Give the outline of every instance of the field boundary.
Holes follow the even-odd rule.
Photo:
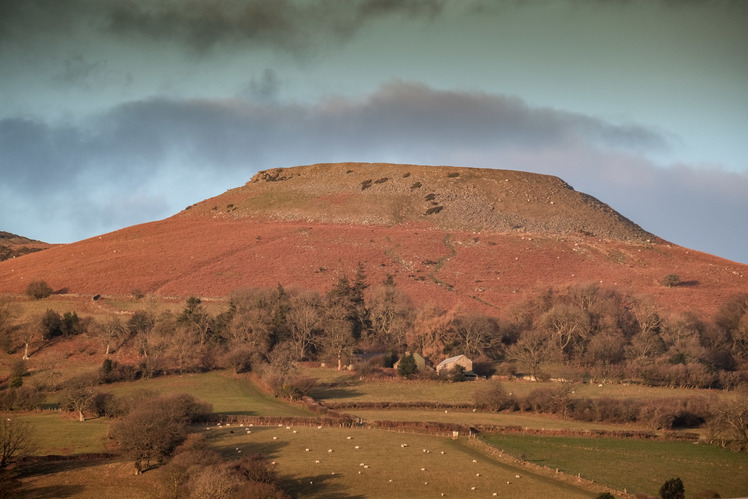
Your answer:
[[[467,440],[467,445],[477,451],[497,461],[526,469],[532,473],[586,489],[596,493],[601,493],[608,492],[620,497],[636,497],[629,493],[625,490],[621,491],[615,489],[582,477],[580,473],[574,476],[561,471],[558,468],[554,469],[525,461],[504,452],[478,438]]]

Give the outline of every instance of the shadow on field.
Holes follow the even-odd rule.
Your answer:
[[[13,497],[16,497],[26,499],[47,499],[73,497],[82,493],[85,489],[85,487],[81,485],[58,485],[54,486],[46,486],[24,490],[19,490],[13,491]]]
[[[334,387],[326,388],[314,390],[311,395],[315,400],[336,399],[340,399],[356,397],[361,395],[361,392],[352,388]]]
[[[56,459],[50,457],[44,458],[34,458],[29,462],[24,463],[18,470],[18,477],[23,478],[50,474],[76,470],[97,466],[105,462],[111,462],[113,458],[86,458],[73,456]]]
[[[236,415],[243,416],[259,416],[259,414],[255,411],[227,411],[225,412],[219,412],[215,413],[215,415],[220,417],[221,416]]]
[[[294,496],[305,497],[311,496],[316,497],[323,497],[326,499],[362,499],[366,497],[365,495],[351,495],[345,492],[343,486],[335,482],[339,477],[339,475],[310,475],[299,478],[281,477],[281,487],[285,490],[289,492]]]

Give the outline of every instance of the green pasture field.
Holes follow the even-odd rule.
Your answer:
[[[748,453],[737,453],[712,445],[670,441],[650,441],[615,439],[492,434],[481,437],[495,448],[517,457],[524,455],[526,461],[574,475],[580,473],[583,478],[590,479],[618,490],[626,490],[630,493],[644,493],[657,496],[661,485],[670,478],[679,477],[684,483],[687,497],[706,490],[716,491],[723,497],[733,497],[748,496]]]
[[[211,403],[215,413],[255,416],[284,417],[309,417],[314,415],[302,407],[275,399],[265,394],[246,377],[232,375],[222,372],[211,372],[202,374],[192,374],[180,376],[168,376],[126,383],[117,383],[98,387],[99,391],[112,393],[117,396],[124,396],[143,390],[165,394],[191,393],[198,399]],[[94,418],[81,422],[76,420],[73,413],[52,412],[24,413],[21,418],[29,422],[34,428],[34,438],[38,445],[36,455],[102,452],[106,450],[106,433],[111,420],[103,418]]]
[[[299,405],[290,404],[274,398],[264,393],[245,375],[232,375],[227,371],[212,371],[205,373],[163,376],[154,378],[100,386],[101,391],[110,392],[117,396],[129,395],[141,390],[167,394],[190,393],[198,399],[212,404],[214,412],[221,414],[279,417],[307,417],[315,415]]]
[[[551,497],[556,498],[579,497],[595,497],[596,493],[529,472],[525,468],[502,463],[489,458],[468,446],[464,437],[454,441],[450,438],[371,429],[318,428],[309,426],[236,428],[233,424],[231,428],[214,428],[204,431],[209,444],[227,456],[238,456],[242,453],[261,452],[275,465],[283,486],[294,496],[311,498],[352,497],[390,498],[395,497],[440,497],[442,493],[447,497],[492,497],[495,491],[498,496],[518,498]]]
[[[643,426],[586,422],[560,418],[553,415],[539,414],[474,412],[462,410],[424,409],[352,409],[344,412],[368,421],[395,421],[451,423],[467,425],[484,425],[517,426],[524,428],[555,430],[584,430],[633,431],[650,431],[650,428]]]
[[[65,455],[83,453],[99,453],[107,451],[107,432],[110,421],[102,418],[89,420],[81,422],[73,417],[73,413],[67,414],[56,412],[46,412],[42,413],[29,413],[18,416],[12,416],[29,423],[32,429],[32,437],[35,444],[34,455]]]
[[[469,381],[458,383],[443,382],[432,380],[405,380],[398,378],[387,380],[362,380],[349,372],[326,368],[304,368],[302,374],[316,379],[325,386],[314,391],[311,395],[315,398],[333,403],[358,402],[434,402],[450,404],[473,404],[473,393],[485,384],[485,380]],[[633,384],[608,384],[580,383],[573,386],[575,397],[631,399],[652,399],[686,397],[700,395],[722,397],[731,397],[732,393],[719,390],[702,390],[660,387],[650,387]],[[510,380],[501,383],[507,392],[519,397],[524,397],[534,390],[542,388],[559,388],[559,382],[536,382],[521,380]]]

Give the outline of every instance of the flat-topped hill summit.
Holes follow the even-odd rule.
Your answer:
[[[56,292],[83,295],[125,295],[147,293],[176,297],[225,297],[238,288],[284,287],[327,292],[343,274],[353,275],[361,262],[373,287],[391,275],[395,283],[416,304],[503,314],[513,302],[538,289],[594,283],[628,293],[649,296],[668,310],[714,313],[731,294],[748,292],[748,266],[667,243],[644,230],[599,201],[574,189],[556,177],[514,171],[405,165],[343,163],[276,169],[259,172],[245,185],[193,205],[168,219],[129,227],[111,233],[0,262],[0,293],[23,293],[30,281],[44,279]],[[678,274],[682,285],[667,288],[660,283],[667,274]]]
[[[596,199],[577,191],[557,177],[517,171],[453,167],[357,163],[311,165],[261,171],[242,187],[231,190],[222,195],[190,207],[196,213],[235,217],[249,216],[275,220],[395,226],[413,224],[444,230],[572,234],[579,233],[623,241],[651,241],[657,238]]]

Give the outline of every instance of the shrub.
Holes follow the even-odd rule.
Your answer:
[[[33,281],[27,286],[26,290],[26,294],[33,299],[37,300],[46,298],[52,294],[53,292],[52,288],[48,285],[46,281],[42,280]]]
[[[662,485],[659,492],[662,499],[685,499],[685,490],[681,479],[676,477],[668,480]]]
[[[486,384],[475,391],[473,396],[476,407],[489,410],[493,412],[498,412],[507,409],[513,409],[515,406],[514,398],[506,392],[501,382],[497,380],[489,380]]]
[[[661,280],[660,285],[667,287],[674,287],[679,285],[681,281],[679,274],[668,274]]]
[[[401,358],[398,364],[397,370],[399,375],[406,378],[410,378],[418,373],[418,367],[415,359],[412,354],[408,354]]]
[[[463,382],[465,379],[465,368],[460,365],[455,365],[453,368],[448,370],[447,377],[450,382]]]
[[[252,370],[253,359],[255,358],[254,352],[247,348],[241,347],[236,349],[231,350],[224,355],[221,363],[223,366],[231,368],[236,375],[244,372],[248,372]]]
[[[22,386],[23,382],[23,376],[27,373],[26,362],[23,360],[17,360],[11,367],[10,376],[8,386],[11,388],[18,388]]]
[[[274,374],[266,377],[265,381],[275,397],[282,398],[287,398],[293,400],[300,399],[312,391],[316,386],[316,379],[303,376],[286,376]]]
[[[138,474],[150,467],[151,461],[164,462],[187,437],[188,425],[206,420],[212,410],[211,405],[199,401],[189,394],[182,394],[174,396],[146,400],[136,407],[126,416],[112,425],[111,434],[125,453],[135,459],[134,465]]]

